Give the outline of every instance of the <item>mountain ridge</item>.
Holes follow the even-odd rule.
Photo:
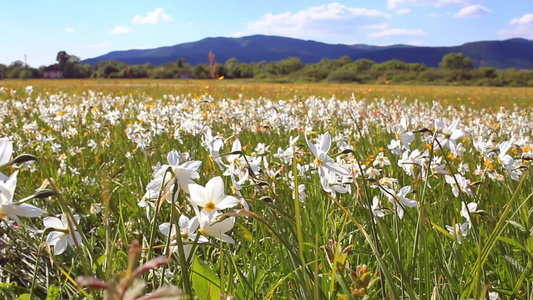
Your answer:
[[[461,45],[440,47],[416,46],[400,44],[385,46],[379,46],[363,44],[330,44],[317,41],[299,39],[277,36],[253,35],[238,38],[218,37],[209,37],[196,41],[149,49],[135,49],[120,51],[113,51],[100,56],[83,60],[82,63],[87,63],[93,65],[103,60],[112,59],[124,62],[131,65],[149,63],[158,65],[184,58],[191,64],[208,63],[207,54],[212,50],[218,62],[222,63],[231,58],[235,58],[240,62],[247,63],[265,61],[269,62],[278,61],[292,57],[299,57],[304,64],[315,63],[324,58],[337,59],[343,56],[348,56],[353,60],[364,58],[371,59],[378,63],[395,59],[410,63],[423,63],[430,67],[436,67],[445,54],[460,52],[471,59],[474,67],[492,67],[498,69],[512,68],[523,69],[533,69],[533,41],[520,38],[516,38],[500,41],[485,41],[469,42]]]

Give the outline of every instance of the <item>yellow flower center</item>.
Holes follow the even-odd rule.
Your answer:
[[[211,211],[215,209],[215,203],[211,202],[208,202],[205,206],[206,211],[210,212]]]
[[[315,163],[316,167],[318,167],[322,166],[322,160],[318,158],[315,158]]]

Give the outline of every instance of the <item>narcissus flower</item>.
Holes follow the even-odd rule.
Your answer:
[[[79,246],[82,244],[82,238],[80,234],[76,231],[72,232],[70,230],[68,216],[63,213],[60,219],[56,217],[47,217],[43,220],[45,228],[51,228],[54,230],[49,233],[46,239],[46,242],[53,246],[55,255],[59,255],[63,253],[67,248],[68,244],[75,245],[73,235],[74,235]],[[78,215],[74,215],[75,221],[78,224],[80,219]]]
[[[168,165],[162,165],[155,173],[154,179],[147,185],[146,189],[156,191],[160,190],[162,183],[166,191],[171,189],[169,188],[176,184],[187,193],[189,184],[194,183],[193,179],[198,179],[199,175],[198,170],[202,163],[201,161],[187,161],[180,165],[180,159],[179,154],[175,151],[171,151],[167,156]],[[172,169],[173,173],[166,173],[169,167]],[[171,202],[171,198],[167,196],[167,201]]]
[[[468,222],[464,222],[466,223],[460,224],[456,223],[452,228],[452,226],[446,225],[446,227],[449,233],[456,239],[459,244],[463,243],[462,242],[461,236],[466,237],[467,233],[468,226],[469,226]]]
[[[215,177],[208,181],[205,187],[197,184],[189,184],[190,202],[195,205],[203,207],[202,211],[206,211],[206,215],[212,211],[214,211],[234,207],[240,203],[240,200],[235,197],[224,194],[224,183],[221,177]]]
[[[9,162],[11,158],[13,150],[13,142],[6,138],[0,138],[0,166],[1,166]],[[0,180],[6,180],[9,178],[8,177],[0,172]]]
[[[331,145],[331,137],[328,131],[322,135],[319,144],[315,145],[308,140],[306,135],[306,141],[311,151],[315,157],[315,165],[318,170],[318,174],[322,177],[326,176],[325,168],[332,172],[341,176],[351,176],[350,172],[335,162],[327,153],[330,149]]]
[[[418,204],[418,202],[414,200],[405,197],[411,190],[411,186],[403,186],[397,193],[395,190],[387,188],[382,186],[381,189],[382,192],[397,209],[398,218],[402,219],[404,214],[404,206],[409,207],[416,207]]]
[[[197,235],[196,232],[200,224],[197,217],[194,217],[190,219],[187,216],[181,215],[179,219],[179,234],[182,240],[185,244],[183,246],[185,258],[189,257],[190,252],[192,248],[191,242],[195,240]],[[160,225],[159,228],[160,232],[166,236],[170,236],[172,240],[170,248],[171,253],[177,252],[178,248],[176,239],[178,238],[177,232],[175,223],[173,224],[171,229],[169,221]],[[208,242],[207,238],[201,235],[198,239],[198,243],[204,243]]]
[[[226,217],[214,211],[207,213],[203,209],[201,212],[197,212],[200,225],[198,232],[208,237],[212,237],[219,240],[233,244],[236,243],[234,239],[225,233],[234,228],[235,221],[235,217]]]
[[[13,200],[17,182],[17,177],[18,171],[10,175],[10,177],[5,181],[0,181],[0,218],[4,218],[7,217],[17,222],[17,223],[21,223],[18,217],[38,217],[42,215],[44,211],[35,206],[28,204],[24,203],[18,204],[13,202]]]

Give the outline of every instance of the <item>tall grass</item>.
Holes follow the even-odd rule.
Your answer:
[[[178,286],[195,299],[219,299],[221,295],[238,299],[480,299],[498,294],[502,298],[532,299],[532,179],[529,173],[533,114],[529,107],[502,108],[495,106],[520,95],[530,95],[531,90],[488,90],[342,86],[338,85],[286,86],[214,82],[142,86],[95,81],[64,81],[71,87],[43,87],[35,80],[33,93],[28,95],[12,81],[0,96],[1,136],[14,142],[14,156],[27,152],[39,158],[38,163],[4,166],[0,171],[8,176],[19,168],[15,201],[34,194],[39,187],[51,188],[55,195],[29,201],[51,216],[66,213],[83,240],[68,247],[63,254],[55,255],[57,247],[43,242],[44,232],[33,232],[27,228],[44,229],[42,218],[21,218],[24,227],[4,219],[0,228],[2,295],[9,298],[33,296],[43,298],[101,299],[102,292],[84,288],[74,280],[79,275],[96,277],[108,282],[134,276],[135,257],[128,250],[132,240],[139,240],[142,263],[159,256],[168,256],[169,265],[154,267],[142,276],[146,293],[168,285]],[[196,183],[204,187],[210,179],[222,175],[225,192],[246,202],[223,211],[219,221],[235,218],[235,226],[227,233],[236,243],[224,243],[206,233],[209,243],[199,243],[201,232],[193,239],[163,236],[157,227],[164,222],[179,225],[179,215],[197,215],[184,190],[166,190],[162,183],[149,213],[139,205],[154,174],[153,166],[167,163],[167,154],[175,149],[183,161],[202,161]],[[336,177],[328,184],[336,193],[324,187],[316,160],[305,137],[314,145],[328,132],[333,140],[328,155],[352,176]],[[449,124],[460,118],[463,136],[453,144],[462,143],[463,152],[458,153],[445,146],[446,128],[435,128],[435,118]],[[248,179],[235,183],[221,162],[230,166],[229,157],[235,157]],[[408,149],[388,147],[406,131],[415,136]],[[218,154],[209,150],[207,127],[223,144]],[[465,237],[461,231],[449,232],[445,225],[465,224],[467,217],[472,221]],[[501,145],[508,140],[512,145],[507,153],[514,161],[513,167],[506,165]],[[392,164],[380,166],[374,164],[380,151]],[[476,201],[477,209],[462,214],[461,207]],[[417,206],[408,207],[401,197],[417,201]],[[408,120],[403,131],[398,129],[402,116]],[[81,216],[79,226],[72,221],[75,213]],[[243,148],[231,148],[237,138]],[[411,191],[404,195],[399,189],[409,186]],[[253,172],[253,164],[258,164],[262,171]],[[187,246],[192,246],[191,255],[184,254]],[[428,101],[414,100],[419,93]],[[379,170],[378,174],[367,171],[372,167]],[[398,213],[398,206],[404,210],[403,218]],[[177,176],[169,170],[164,176]],[[233,174],[237,182],[242,173]],[[465,185],[459,175],[470,181]]]

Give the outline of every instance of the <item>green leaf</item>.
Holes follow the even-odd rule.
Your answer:
[[[101,255],[97,260],[97,264],[98,266],[102,266],[104,263],[106,259],[106,255],[104,254],[105,255]]]
[[[515,221],[509,220],[504,221],[516,228],[523,232],[526,232],[526,229],[519,223]]]
[[[55,300],[60,299],[60,289],[57,287],[53,285],[50,285],[48,290],[48,294],[47,295],[46,300]]]
[[[220,280],[217,274],[212,270],[202,261],[196,257],[195,257],[193,261],[192,268],[193,273],[192,276],[192,285],[194,290],[196,294],[201,300],[216,299],[220,299],[220,289],[219,285]]]
[[[511,238],[499,236],[498,239],[499,240],[506,243],[511,245],[515,247],[525,251],[527,252],[528,250],[520,243],[515,240],[511,239]]]
[[[21,294],[20,296],[14,299],[15,300],[29,300],[30,298],[30,294]]]

